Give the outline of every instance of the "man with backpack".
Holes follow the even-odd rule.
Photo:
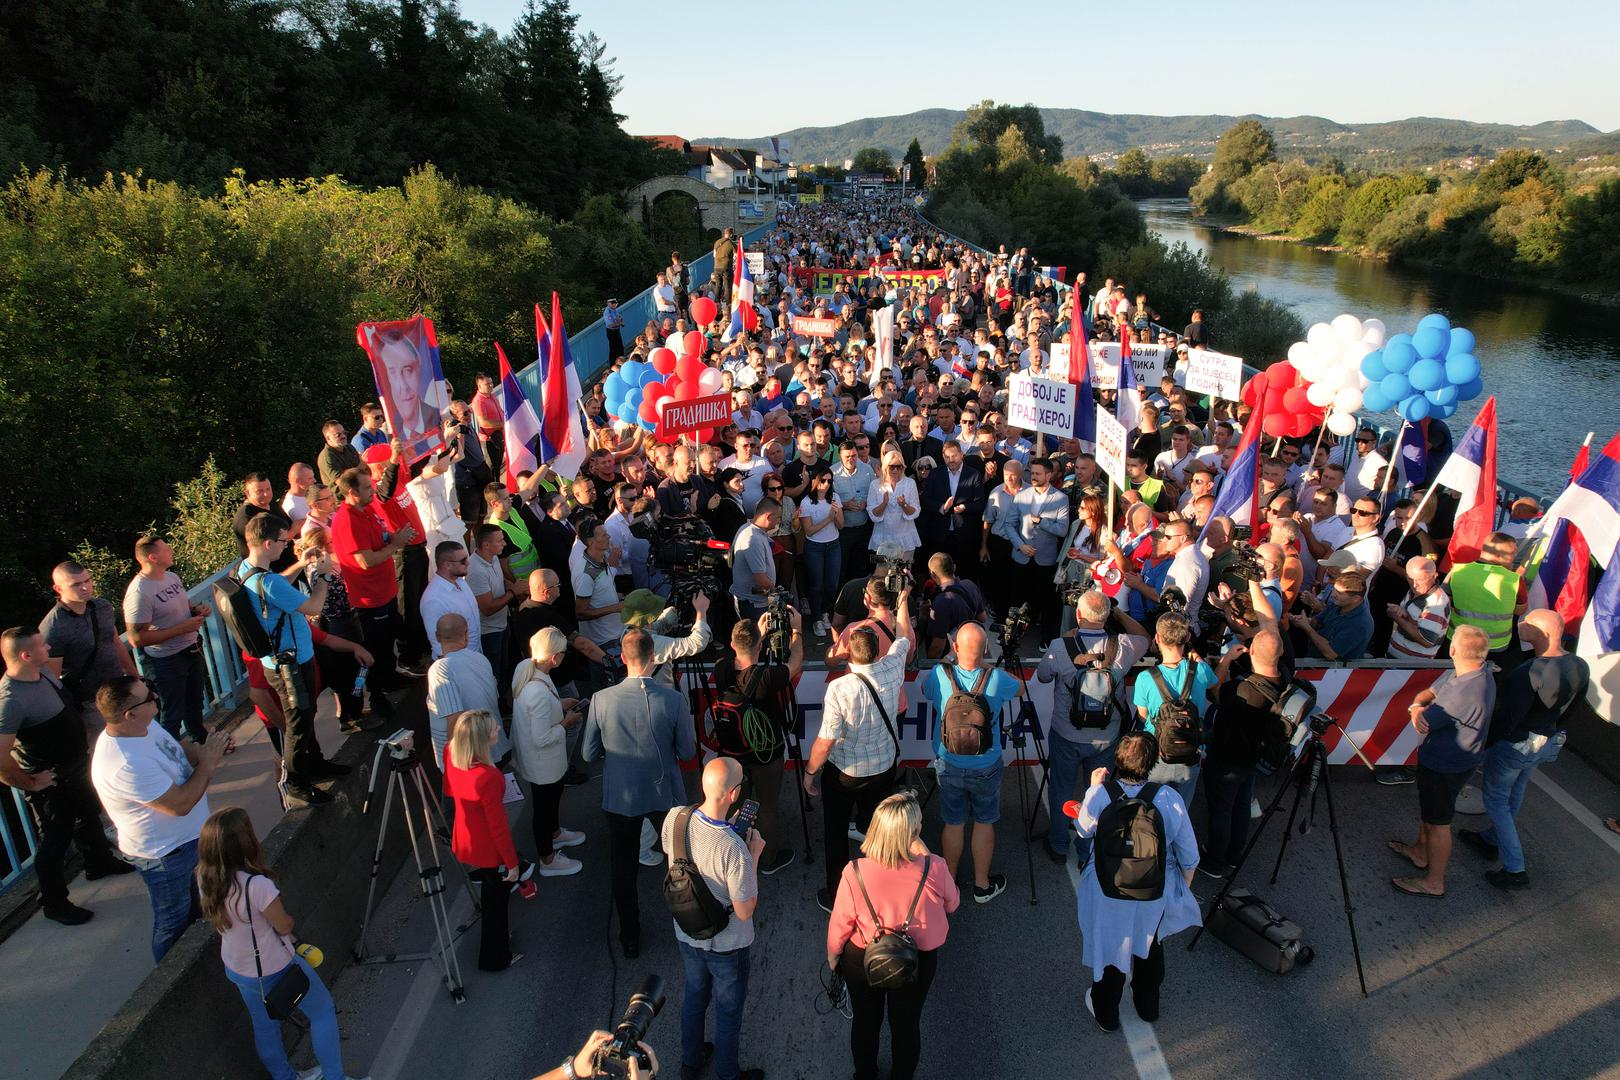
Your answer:
[[[697,1076],[712,1057],[717,1080],[763,1080],[763,1068],[739,1068],[740,1027],[748,988],[751,947],[755,934],[753,917],[758,904],[756,867],[765,842],[758,831],[730,821],[745,779],[739,762],[723,757],[709,761],[702,774],[703,802],[668,813],[661,831],[663,845],[670,854],[670,866],[664,882],[664,896],[672,915],[685,978],[681,1020],[681,1077]],[[714,1042],[703,1041],[705,1018],[711,998],[716,1008]]]
[[[949,651],[952,638],[960,627],[969,622],[976,622],[983,626],[990,624],[982,591],[971,581],[958,577],[955,560],[947,552],[934,553],[928,560],[928,570],[936,590],[929,602],[927,617],[927,656],[937,660]]]
[[[1274,625],[1257,632],[1246,648],[1238,646],[1223,657],[1223,669],[1235,654],[1247,653],[1250,671],[1245,677],[1222,680],[1217,693],[1217,706],[1204,769],[1204,788],[1208,811],[1207,844],[1197,870],[1218,882],[1238,863],[1248,837],[1256,768],[1263,759],[1276,765],[1280,753],[1286,754],[1287,737],[1278,709],[1291,684],[1282,673],[1283,642]]]
[[[785,663],[763,663],[761,657],[766,618],[739,621],[733,626],[730,640],[732,655],[719,658],[713,669],[715,700],[711,710],[712,728],[718,754],[737,760],[743,774],[743,796],[758,801],[757,828],[765,843],[758,860],[759,872],[770,876],[792,864],[796,855],[778,821],[788,726],[794,708],[793,685],[803,669],[802,615],[790,609],[790,651]]]
[[[1196,789],[1205,732],[1204,717],[1218,678],[1208,664],[1187,654],[1194,633],[1187,619],[1178,613],[1161,614],[1155,629],[1155,641],[1162,662],[1136,678],[1133,690],[1133,704],[1146,732],[1157,740],[1157,765],[1150,779],[1173,786],[1188,805]]]
[[[940,848],[954,879],[963,854],[966,821],[973,819],[974,902],[986,904],[1006,889],[1006,875],[989,873],[994,850],[994,823],[999,820],[1003,765],[1000,720],[1001,708],[1018,696],[1018,681],[986,660],[987,634],[977,623],[966,623],[957,633],[955,662],[940,663],[924,681],[924,691],[937,717],[933,740],[943,823]]]
[[[1121,693],[1127,673],[1146,652],[1150,641],[1146,629],[1122,610],[1113,613],[1114,631],[1110,631],[1110,600],[1098,589],[1085,592],[1076,604],[1076,629],[1052,641],[1035,673],[1041,683],[1053,683],[1053,705],[1048,730],[1048,795],[1049,833],[1047,851],[1054,862],[1066,861],[1072,828],[1061,808],[1074,794],[1078,781],[1098,767],[1109,766],[1129,713]],[[1090,855],[1090,841],[1082,840],[1077,845],[1079,865],[1084,866]]]
[[[1174,789],[1148,780],[1158,760],[1154,738],[1137,732],[1120,739],[1112,770],[1096,769],[1075,821],[1076,835],[1093,842],[1093,858],[1083,867],[1078,896],[1078,915],[1083,937],[1083,963],[1092,970],[1093,980],[1082,1001],[1103,1032],[1119,1031],[1119,1006],[1128,974],[1137,1015],[1150,1025],[1158,1019],[1164,968],[1163,939],[1201,922],[1200,906],[1189,888],[1198,858],[1196,839],[1184,803]]]

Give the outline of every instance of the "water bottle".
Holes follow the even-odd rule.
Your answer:
[[[364,691],[369,670],[369,666],[363,666],[359,668],[355,681],[353,691],[353,695],[357,697],[361,695]]]

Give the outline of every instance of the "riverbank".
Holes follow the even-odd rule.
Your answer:
[[[1345,245],[1318,242],[1293,236],[1285,232],[1266,229],[1223,216],[1196,216],[1193,220],[1205,227],[1254,240],[1289,244],[1313,250],[1379,264],[1396,265],[1414,269],[1463,274],[1485,280],[1508,283],[1607,307],[1620,307],[1620,292],[1587,291],[1575,286],[1562,285],[1542,278],[1510,273],[1493,273],[1474,268],[1439,262],[1419,260],[1400,260]]]

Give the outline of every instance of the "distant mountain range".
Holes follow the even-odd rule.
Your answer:
[[[1492,155],[1508,148],[1527,148],[1553,152],[1604,152],[1617,138],[1579,120],[1550,121],[1530,126],[1481,123],[1425,117],[1366,124],[1345,124],[1314,116],[1285,117],[1204,115],[1162,116],[1102,113],[1072,109],[1041,109],[1047,131],[1061,136],[1066,156],[1088,155],[1104,163],[1137,146],[1153,157],[1189,155],[1206,160],[1212,158],[1217,137],[1239,120],[1257,119],[1271,130],[1281,154],[1314,160],[1335,155],[1394,165],[1429,163],[1472,154]],[[884,147],[898,159],[915,136],[926,154],[936,154],[948,146],[953,128],[967,115],[961,110],[931,109],[899,116],[866,118],[831,127],[805,127],[779,133],[797,163],[841,162],[863,147]],[[709,138],[693,141],[771,150],[769,137]]]

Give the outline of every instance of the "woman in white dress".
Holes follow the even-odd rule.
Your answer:
[[[1082,871],[1077,901],[1079,922],[1083,936],[1083,964],[1092,969],[1093,981],[1085,996],[1085,1005],[1105,1032],[1119,1029],[1119,1005],[1128,975],[1137,1016],[1149,1023],[1157,1021],[1164,970],[1163,939],[1201,922],[1200,908],[1189,887],[1198,862],[1197,842],[1184,802],[1172,786],[1158,786],[1151,799],[1163,824],[1165,840],[1164,886],[1160,898],[1152,900],[1117,899],[1104,895],[1097,874],[1098,843],[1091,844],[1092,855]],[[1113,769],[1096,769],[1074,824],[1078,835],[1089,842],[1096,835],[1100,815],[1116,799],[1138,795],[1157,760],[1156,742],[1146,734],[1132,734],[1120,739]]]
[[[875,551],[887,548],[900,550],[908,562],[921,541],[914,522],[920,514],[920,501],[914,481],[906,475],[903,455],[897,448],[884,451],[882,467],[869,489],[867,504],[873,527],[868,547]]]

